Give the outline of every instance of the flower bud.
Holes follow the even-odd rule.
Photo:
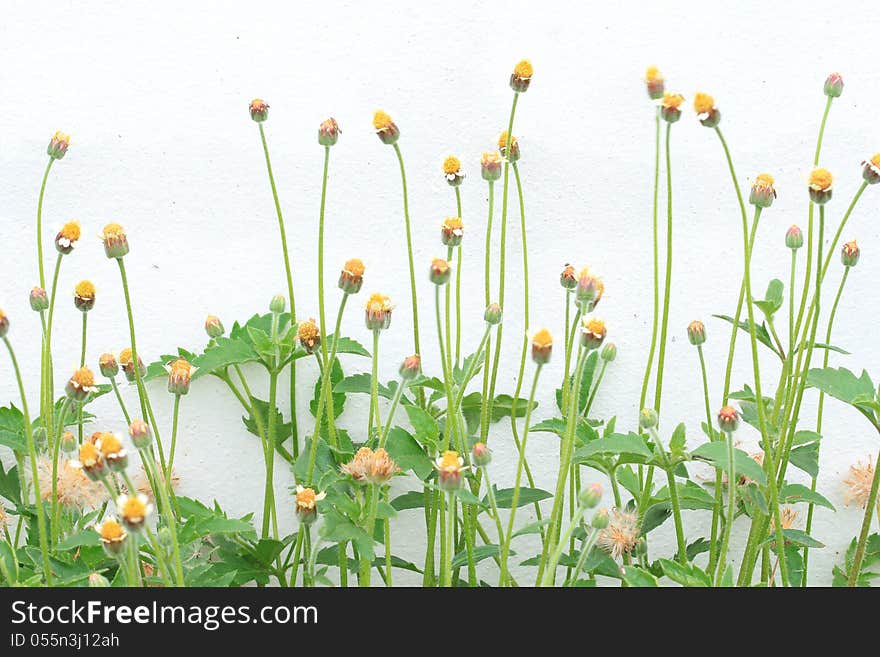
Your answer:
[[[533,73],[533,67],[529,60],[521,60],[515,66],[510,78],[510,85],[513,90],[519,93],[526,92],[530,84]]]
[[[510,152],[508,157],[507,151],[508,141],[508,135],[507,131],[503,131],[499,137],[498,142],[498,146],[500,154],[511,162],[517,162],[520,158],[520,149],[517,138],[514,136],[510,136]]]
[[[606,335],[606,326],[602,320],[593,318],[591,319],[583,318],[581,330],[581,344],[588,350],[598,349],[602,344]]]
[[[603,508],[597,511],[592,518],[590,523],[593,528],[597,530],[605,529],[610,524],[610,520],[608,510]]]
[[[452,270],[449,262],[440,258],[434,258],[431,263],[429,273],[429,280],[436,285],[444,285],[448,283],[451,277]]]
[[[365,323],[367,328],[372,331],[389,329],[393,307],[388,297],[380,293],[375,293],[371,295],[366,304]]]
[[[314,353],[321,343],[321,337],[319,328],[314,319],[312,317],[307,321],[299,322],[297,329],[297,338],[304,350],[310,355]]]
[[[94,572],[89,575],[88,580],[88,586],[91,588],[103,588],[111,586],[110,581],[104,576],[96,572]]]
[[[60,447],[63,452],[69,454],[75,451],[78,447],[78,441],[75,435],[71,432],[65,430],[61,437]]]
[[[658,68],[654,66],[651,66],[647,68],[644,79],[649,97],[653,100],[657,100],[662,98],[664,94],[664,79]]]
[[[809,194],[812,201],[817,204],[823,204],[828,202],[832,196],[832,191],[833,179],[832,175],[827,169],[821,168],[816,168],[812,170],[809,179]]]
[[[581,489],[578,494],[578,502],[581,507],[585,509],[595,508],[601,500],[603,491],[601,486],[598,482]]]
[[[316,493],[313,488],[308,488],[298,485],[295,490],[295,513],[301,524],[310,525],[317,519],[317,511],[316,504],[326,497],[326,492]]]
[[[319,126],[318,137],[318,143],[323,146],[331,146],[336,144],[341,131],[336,120],[331,117],[322,122]]]
[[[651,429],[656,427],[659,422],[658,414],[654,409],[648,408],[644,408],[640,411],[639,420],[639,424],[642,429]]]
[[[140,354],[137,358],[138,368],[137,376],[136,374],[133,360],[133,356],[131,348],[124,348],[119,355],[119,363],[128,382],[135,382],[138,374],[142,378],[146,373],[146,368]]]
[[[95,385],[94,376],[91,370],[87,367],[82,367],[73,373],[67,383],[65,389],[67,395],[73,402],[80,403],[84,402],[94,393],[99,390]]]
[[[82,280],[76,285],[74,293],[74,304],[76,308],[82,312],[87,312],[93,308],[96,300],[95,296],[96,292],[94,284],[90,281],[86,280]]]
[[[46,290],[38,286],[31,289],[29,300],[31,308],[35,311],[40,312],[47,310],[49,306],[48,296]]]
[[[70,136],[60,131],[56,131],[50,140],[50,142],[47,148],[47,154],[54,160],[60,160],[65,156],[70,144]]]
[[[472,463],[478,467],[485,467],[489,465],[492,459],[492,453],[489,447],[484,442],[477,442],[472,449]]]
[[[47,433],[45,427],[41,426],[36,426],[33,431],[33,437],[36,448],[38,452],[48,448],[48,440]]]
[[[456,217],[447,217],[444,221],[441,227],[441,241],[443,245],[450,247],[456,247],[461,244],[463,236],[463,224],[460,218]]]
[[[225,330],[219,318],[213,315],[208,315],[205,321],[205,330],[209,338],[215,339],[222,336],[224,334]]]
[[[869,184],[875,184],[880,182],[880,153],[877,153],[868,160],[862,163],[863,165],[863,179]]]
[[[496,181],[501,177],[502,169],[501,170],[502,160],[500,154],[496,151],[491,152],[484,152],[481,157],[481,174],[483,179],[490,182]]]
[[[278,315],[284,312],[286,305],[286,298],[281,294],[276,294],[270,299],[269,309],[272,314]]]
[[[356,257],[347,261],[342,269],[338,283],[338,287],[347,294],[355,294],[360,291],[363,281],[363,276],[365,268],[363,262]]]
[[[402,379],[408,381],[417,377],[421,372],[421,360],[419,354],[414,354],[405,358],[399,369],[399,373]]]
[[[249,113],[253,121],[260,123],[266,121],[268,116],[269,105],[263,100],[259,98],[254,98],[249,105]]]
[[[107,554],[114,557],[123,553],[126,544],[127,534],[119,522],[113,519],[106,519],[100,526],[96,525],[95,528],[99,535],[101,543]],[[91,585],[91,576],[90,578],[90,587]]]
[[[785,238],[785,244],[789,249],[796,250],[802,247],[804,242],[804,239],[802,231],[797,225],[793,225],[786,231]]]
[[[853,241],[845,243],[842,247],[841,254],[841,258],[842,264],[846,267],[853,267],[858,263],[860,255],[860,250],[855,239]]]
[[[192,376],[199,369],[193,366],[184,358],[178,358],[164,366],[169,375],[167,387],[169,392],[176,395],[184,395],[188,393],[190,388]]]
[[[464,460],[460,457],[456,451],[448,450],[438,457],[435,462],[435,467],[438,472],[438,484],[441,489],[447,491],[454,491],[460,488],[463,482],[462,474],[464,469]]]
[[[115,259],[121,258],[127,254],[130,249],[125,230],[119,223],[109,223],[104,227],[100,237],[103,242],[105,253],[108,258]]]
[[[593,310],[600,300],[604,292],[604,285],[599,278],[591,274],[589,268],[585,267],[581,271],[578,278],[576,290],[576,299],[582,313],[585,314]]]
[[[714,98],[708,94],[702,93],[697,93],[694,98],[694,109],[701,124],[706,127],[713,128],[719,124],[721,119],[721,115],[715,104]]]
[[[733,406],[724,406],[718,413],[718,420],[719,426],[724,433],[731,433],[738,428],[740,419],[738,411]]]
[[[841,96],[844,84],[841,74],[835,72],[830,74],[826,79],[824,85],[824,94],[829,97],[835,98]]]
[[[81,227],[78,221],[73,220],[64,224],[57,234],[54,241],[56,249],[59,253],[66,255],[70,253],[81,236]]]
[[[123,526],[130,531],[140,531],[143,527],[146,519],[152,511],[153,505],[149,503],[147,496],[143,494],[131,494],[127,495],[123,494],[116,499],[117,510],[120,516]]]
[[[699,346],[705,343],[706,338],[704,325],[700,320],[695,320],[690,323],[687,328],[687,333],[690,343],[695,346]]]
[[[501,322],[503,313],[499,304],[495,303],[491,303],[486,309],[484,316],[484,320],[491,325],[496,325]]]
[[[606,343],[603,348],[600,354],[601,359],[607,363],[613,362],[616,358],[617,354],[617,346],[613,343]]]
[[[569,290],[577,287],[578,283],[578,279],[575,268],[571,264],[567,263],[566,264],[560,275],[560,283],[562,287]]]
[[[401,135],[398,127],[387,113],[381,110],[377,110],[374,114],[373,121],[373,125],[380,140],[385,144],[390,145],[396,143]]]
[[[461,171],[461,163],[458,157],[450,155],[443,161],[443,170],[444,176],[450,186],[457,187],[463,182],[465,175]]]
[[[136,449],[141,450],[149,447],[152,441],[151,432],[148,425],[142,420],[137,419],[133,421],[129,426],[129,434]]]
[[[776,197],[776,192],[774,186],[774,178],[770,174],[762,173],[757,176],[752,186],[750,194],[749,202],[757,207],[766,208],[770,207]]]
[[[532,349],[532,358],[535,363],[539,365],[545,364],[549,362],[552,354],[552,336],[546,328],[542,328],[530,336],[530,340]]]
[[[9,328],[9,321],[7,315],[0,309],[0,339],[6,336],[8,332]]]
[[[661,110],[661,118],[670,123],[677,122],[681,116],[681,105],[684,101],[684,96],[675,93],[667,92],[663,96],[660,106]]]

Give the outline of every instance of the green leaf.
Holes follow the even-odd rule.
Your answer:
[[[393,499],[390,503],[392,507],[399,511],[424,507],[425,500],[423,491],[409,491]]]
[[[728,456],[728,449],[725,439],[701,445],[690,453],[693,458],[705,461],[727,473],[730,471]],[[745,451],[734,449],[736,474],[745,476],[763,485],[766,484],[766,477],[762,468]]]
[[[818,442],[791,449],[789,460],[791,464],[797,467],[813,477],[817,477],[819,470],[819,447]]]
[[[686,442],[685,431],[686,431],[684,423],[680,423],[676,427],[670,439],[669,447],[671,452],[676,453],[683,453]]]
[[[270,358],[274,356],[276,352],[276,346],[273,342],[268,333],[258,328],[248,326],[247,331],[253,345],[255,351],[264,358]]]
[[[262,424],[262,428],[265,435],[268,435],[269,405],[266,401],[256,398],[252,398],[252,406],[254,411],[258,416]],[[285,423],[282,415],[276,407],[274,411],[275,416],[276,438],[279,444],[292,434],[292,423]],[[246,416],[242,416],[242,420],[247,430],[254,435],[259,436],[256,419],[253,414]]]
[[[399,427],[393,427],[389,433],[386,445],[386,449],[402,471],[411,470],[422,480],[426,479],[434,470],[432,461],[426,454],[421,446],[410,433]]]
[[[336,391],[336,385],[343,380],[343,373],[341,365],[338,359],[334,359],[330,374],[330,388],[333,401],[334,418],[338,418],[343,413],[346,398],[345,393]],[[310,402],[310,410],[312,417],[316,417],[324,377],[318,376],[315,383],[313,398]],[[323,413],[322,424],[326,424],[326,417]]]
[[[515,537],[523,535],[537,534],[541,533],[543,527],[547,525],[551,522],[551,518],[544,518],[544,519],[530,523],[522,527],[518,530],[514,532],[512,537]]]
[[[0,496],[8,500],[17,506],[21,504],[21,491],[19,475],[17,466],[10,467],[8,471],[4,470],[2,462],[0,462]]]
[[[473,548],[473,554],[474,562],[478,563],[488,558],[497,558],[500,554],[500,550],[498,545],[491,544],[489,545],[481,545]],[[452,567],[461,567],[468,563],[468,556],[466,551],[462,551],[455,555],[452,560]],[[513,555],[516,553],[511,550],[509,554]]]
[[[659,561],[665,575],[674,581],[686,587],[711,587],[711,579],[704,571],[697,567],[689,564],[683,565],[677,562],[666,559],[660,559]]]
[[[772,320],[773,315],[781,308],[783,302],[784,284],[778,279],[772,279],[769,284],[764,299],[753,303],[763,312],[768,321]]]
[[[370,373],[361,373],[348,376],[343,379],[333,387],[333,391],[337,393],[352,393],[371,394],[371,382],[372,378]],[[393,390],[379,382],[378,387],[378,395],[389,400],[393,397]]]
[[[457,363],[454,367],[453,372],[453,379],[456,384],[461,387],[467,385],[468,381],[478,374],[482,368],[484,361],[483,355],[481,354],[478,362],[474,369],[472,374],[469,380],[465,382],[464,378],[471,364],[478,355],[475,353],[464,358],[464,359],[460,367]]]
[[[801,547],[818,548],[824,548],[824,544],[813,538],[803,531],[798,529],[783,529],[782,532],[784,541],[788,544],[793,544]],[[762,545],[775,545],[776,541],[775,531],[773,531],[770,536]]]
[[[804,570],[804,565],[801,553],[797,546],[785,546],[785,555],[788,574],[788,583],[789,587],[799,587],[802,585]]]
[[[545,499],[551,498],[552,494],[548,491],[536,488],[521,487],[519,493],[518,504],[518,508],[538,502]],[[504,489],[496,489],[495,494],[496,504],[499,509],[510,509],[513,501],[514,488],[508,488]],[[485,506],[489,506],[488,495],[483,498],[482,503]]]
[[[336,349],[337,353],[352,354],[366,357],[370,357],[370,353],[365,347],[355,340],[344,336],[340,336],[336,345]],[[333,344],[334,334],[326,336],[328,348]]]
[[[428,412],[417,406],[409,405],[405,407],[407,415],[415,431],[415,439],[424,446],[435,447],[440,431],[438,423]]]
[[[345,516],[330,508],[323,516],[323,522],[319,530],[321,538],[328,542],[354,542],[360,554],[370,560],[374,558],[374,540],[372,536]]]
[[[755,325],[756,338],[760,343],[770,348],[773,352],[778,354],[771,340],[771,338],[766,328],[762,325]],[[740,321],[737,326],[748,334],[750,333],[750,326],[748,322],[744,321]],[[731,316],[717,314],[712,316],[723,320],[731,324],[734,324],[734,320]]]
[[[650,459],[653,455],[646,443],[644,436],[632,432],[628,434],[613,434],[605,438],[600,438],[589,442],[583,447],[577,450],[574,455],[574,463],[583,463],[596,454],[609,455],[629,454]]]
[[[497,422],[503,418],[512,416],[513,410],[513,404],[514,400],[512,396],[506,394],[502,394],[495,397],[492,407],[492,413],[491,422]],[[516,399],[516,417],[524,417],[528,409],[528,399],[522,398]],[[538,406],[538,402],[532,402],[532,410]]]
[[[658,579],[651,573],[636,566],[624,566],[622,569],[623,575],[623,579],[630,587],[659,587]]]
[[[0,444],[7,447],[20,454],[24,454],[27,450],[27,445],[24,433],[24,426],[22,412],[13,405],[0,408]]]
[[[841,401],[852,404],[854,400],[860,396],[868,396],[873,398],[875,391],[875,387],[869,375],[864,370],[859,378],[851,371],[843,367],[837,368],[810,368],[807,378],[807,385],[814,387]]]
[[[562,418],[548,418],[530,427],[530,432],[549,432],[554,433],[561,437],[564,435],[566,428],[566,421]]]
[[[72,550],[84,546],[101,546],[100,535],[94,529],[88,528],[75,533],[62,540],[56,547],[57,550],[62,552]]]
[[[791,483],[783,486],[779,493],[780,503],[786,503],[790,504],[799,503],[810,503],[830,509],[834,512],[835,508],[827,498],[820,494],[801,484]]]

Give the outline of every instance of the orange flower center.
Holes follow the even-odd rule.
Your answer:
[[[94,376],[91,370],[86,366],[75,371],[71,377],[70,381],[77,384],[81,388],[90,387],[94,387]]]
[[[96,464],[100,459],[100,454],[97,447],[92,442],[85,442],[80,446],[79,453],[79,460],[82,465],[86,467],[90,467]]]
[[[78,283],[75,288],[75,292],[76,296],[82,299],[94,299],[96,292],[94,284],[88,280],[83,280]]]
[[[81,228],[78,221],[69,221],[63,225],[59,232],[60,236],[65,238],[72,242],[75,242],[79,240],[81,236]]]
[[[378,110],[374,113],[373,122],[374,128],[379,131],[385,130],[391,127],[393,123],[391,116],[382,110]]]
[[[363,262],[360,259],[354,258],[347,261],[344,266],[344,271],[354,277],[359,277],[363,276],[365,269]]]
[[[533,345],[539,348],[547,348],[551,346],[553,341],[551,333],[545,328],[541,328],[532,338]]]
[[[309,342],[314,340],[319,334],[319,329],[314,319],[310,319],[307,321],[301,322],[298,327],[297,335],[300,340],[304,342]]]
[[[100,450],[105,455],[112,455],[117,454],[123,450],[123,446],[119,439],[112,433],[101,433],[97,435],[100,442]]]
[[[697,114],[709,113],[714,109],[715,105],[714,98],[710,95],[703,93],[697,93],[694,99],[694,108]]]
[[[117,542],[123,539],[126,533],[118,522],[114,520],[107,520],[101,525],[100,532],[101,537],[104,541],[111,542]]]
[[[296,503],[299,508],[306,509],[311,509],[315,507],[316,499],[316,494],[313,488],[304,488],[296,493]]]
[[[461,465],[459,460],[458,451],[448,450],[443,452],[439,465],[440,469],[447,471],[456,471],[460,469]]]
[[[457,157],[453,156],[448,156],[443,163],[443,170],[445,174],[455,174],[459,172],[461,167],[460,161]]]
[[[524,79],[528,79],[532,77],[533,73],[533,66],[529,60],[522,60],[517,63],[514,69],[514,74],[517,78]]]
[[[651,83],[662,82],[664,78],[656,66],[651,66],[647,68],[645,75],[645,81]]]
[[[832,175],[827,169],[821,168],[816,168],[811,173],[809,180],[809,184],[811,188],[821,191],[826,191],[832,187]]]
[[[103,230],[103,235],[104,239],[122,239],[126,237],[125,229],[119,223],[108,223]]]
[[[130,496],[125,501],[121,510],[122,516],[128,520],[138,520],[143,519],[146,515],[146,506],[142,500],[135,496]]]

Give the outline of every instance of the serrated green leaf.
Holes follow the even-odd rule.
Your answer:
[[[652,574],[636,566],[624,566],[622,569],[623,579],[630,587],[659,587],[658,579]]]
[[[388,452],[402,471],[411,470],[422,480],[426,479],[434,470],[432,461],[426,454],[421,446],[410,433],[399,427],[395,427],[389,432],[386,444],[386,448]]]
[[[440,431],[439,425],[436,421],[428,412],[417,406],[411,405],[407,405],[405,409],[410,422],[415,430],[415,439],[423,445],[428,446],[433,448],[436,444]]]
[[[573,457],[575,463],[583,463],[596,454],[607,455],[613,455],[628,454],[642,457],[646,460],[650,459],[653,455],[642,434],[628,433],[630,434],[613,434],[607,437],[590,441],[583,447],[577,450]]]
[[[708,574],[699,568],[690,564],[686,565],[667,559],[660,559],[659,562],[665,575],[674,581],[686,587],[711,587],[711,580]]]
[[[517,508],[528,505],[553,497],[550,492],[537,488],[521,487],[519,493]],[[512,507],[514,488],[506,488],[504,489],[496,489],[495,494],[496,504],[499,509],[508,509]],[[482,503],[485,506],[489,506],[488,495],[483,498]]]
[[[705,461],[727,473],[730,471],[728,455],[727,439],[703,444],[691,452],[693,458]],[[767,483],[766,476],[762,468],[744,451],[735,448],[735,467],[737,475],[743,475],[763,485]]]
[[[424,508],[425,502],[423,491],[409,491],[393,499],[390,503],[397,511],[401,511],[409,509]]]
[[[755,328],[756,338],[760,343],[769,348],[774,352],[778,354],[771,340],[771,338],[766,328],[762,325],[756,325]],[[750,333],[750,324],[746,321],[740,321],[737,325],[738,328],[744,331],[748,334]],[[716,314],[712,316],[732,324],[734,323],[734,319],[729,316]]]
[[[807,385],[816,388],[841,401],[852,404],[853,400],[861,396],[873,397],[875,393],[875,387],[869,375],[863,369],[862,374],[858,377],[851,371],[843,367],[837,368],[814,368],[809,370],[807,377]]]
[[[801,484],[791,483],[783,486],[779,493],[780,503],[786,503],[790,504],[799,503],[810,503],[830,509],[834,512],[835,508],[828,499],[819,493]]]

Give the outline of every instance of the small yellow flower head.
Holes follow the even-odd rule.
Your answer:
[[[530,341],[532,349],[532,358],[535,363],[542,365],[549,362],[552,354],[552,350],[553,340],[549,330],[545,328],[541,328],[530,336]]]
[[[87,312],[94,307],[96,296],[96,292],[94,284],[88,280],[82,280],[76,285],[74,293],[74,303],[76,308],[82,312]]]
[[[662,98],[664,93],[665,80],[657,67],[653,66],[649,66],[646,71],[644,79],[649,97],[653,100],[657,100]]]
[[[360,259],[354,258],[345,262],[343,269],[342,269],[338,283],[338,287],[347,294],[355,294],[359,292],[362,286],[363,280],[363,276],[365,269],[364,264]]]
[[[91,480],[95,481],[103,477],[106,471],[106,464],[98,446],[94,442],[86,441],[80,445],[77,461],[71,461],[71,467],[80,468]]]
[[[582,314],[590,313],[598,304],[604,293],[604,285],[600,278],[592,274],[589,268],[585,267],[581,271],[578,277],[575,295]]]
[[[736,430],[739,425],[739,421],[740,417],[738,411],[733,407],[728,405],[723,407],[718,413],[718,420],[719,426],[724,433],[731,433]]]
[[[378,448],[373,453],[369,465],[369,469],[367,473],[367,478],[369,482],[375,485],[382,485],[388,482],[399,469],[395,462],[384,448]]]
[[[42,312],[48,309],[49,305],[49,300],[45,289],[35,286],[29,294],[29,302],[32,309],[37,312]]]
[[[443,163],[443,173],[448,183],[452,186],[458,186],[464,181],[465,176],[461,171],[461,161],[456,157],[451,155],[446,157]]]
[[[833,176],[827,169],[821,168],[814,168],[809,177],[809,185],[808,187],[811,200],[817,204],[823,204],[830,200],[832,196]]]
[[[870,184],[875,184],[880,182],[880,153],[878,153],[863,163],[863,179]]]
[[[131,348],[127,347],[119,353],[119,363],[125,375],[126,379],[130,382],[135,382],[137,378],[133,361],[133,356]],[[138,373],[142,378],[146,373],[146,368],[139,354],[137,359],[138,365]]]
[[[450,263],[446,260],[439,258],[433,258],[429,270],[429,280],[436,285],[444,285],[450,281],[452,269]]]
[[[530,61],[524,59],[516,64],[510,78],[510,85],[513,90],[519,93],[526,92],[530,84],[533,73],[533,67]]]
[[[100,525],[96,525],[95,529],[99,535],[102,544],[105,550],[109,555],[114,556],[119,554],[124,550],[127,533],[120,524],[119,522],[113,519],[107,519]]]
[[[464,460],[456,451],[448,450],[436,458],[435,467],[438,472],[438,484],[443,490],[452,491],[459,489],[463,483],[462,474],[464,467]]]
[[[63,158],[69,148],[70,142],[70,136],[61,131],[56,131],[50,140],[50,142],[47,148],[47,154],[54,160],[59,160]]]
[[[80,403],[84,402],[94,393],[98,391],[95,382],[93,372],[87,367],[82,367],[74,372],[71,376],[65,388],[67,395],[73,402]]]
[[[214,315],[208,315],[206,318],[204,327],[207,334],[212,340],[223,336],[225,330],[222,323],[219,318]]]
[[[168,374],[168,391],[173,394],[178,395],[184,395],[188,393],[190,388],[192,377],[198,369],[190,364],[186,359],[181,357],[170,362],[164,366]]]
[[[517,138],[514,136],[510,136],[510,154],[509,158],[510,162],[517,162],[520,158],[520,149]],[[507,131],[503,131],[498,138],[498,145],[499,151],[502,157],[507,157],[507,149],[508,135]]]
[[[262,98],[254,98],[249,105],[249,113],[253,121],[260,123],[266,121],[268,117],[269,106]]]
[[[421,373],[421,359],[418,354],[414,354],[405,358],[399,369],[399,374],[404,381],[408,381],[413,379]]]
[[[853,267],[858,263],[860,255],[860,249],[855,239],[853,241],[845,243],[842,247],[841,256],[842,264],[846,267]]]
[[[443,245],[451,247],[456,247],[461,244],[463,237],[463,225],[462,220],[458,217],[447,217],[443,222],[441,228],[441,241]]]
[[[852,502],[864,509],[869,501],[875,470],[870,455],[865,463],[860,460],[855,464],[850,466],[848,474],[848,478],[843,480],[847,489],[845,495],[845,503],[848,507]]]
[[[703,93],[697,93],[694,98],[694,108],[701,123],[704,127],[714,128],[720,123],[721,115],[715,104],[714,98],[710,95]]]
[[[295,490],[295,512],[301,523],[306,524],[311,524],[317,519],[317,514],[316,503],[327,497],[325,492],[318,493],[312,488],[298,485]]]
[[[152,511],[152,504],[150,504],[146,495],[139,493],[138,494],[120,495],[116,501],[117,508],[123,524],[129,531],[139,531],[143,526],[146,519]]]
[[[373,456],[373,450],[368,447],[361,447],[350,461],[341,465],[339,470],[343,473],[351,477],[356,484],[363,484],[367,483],[367,477]]]
[[[690,323],[687,328],[687,332],[688,338],[692,345],[699,346],[705,343],[706,337],[704,323],[698,320],[695,320]]]
[[[124,470],[128,463],[127,453],[122,443],[116,435],[106,432],[101,432],[93,435],[93,441],[95,445],[100,451],[108,466],[113,471],[120,472]]]
[[[4,311],[0,310],[0,339],[6,336],[8,332],[9,328],[9,321],[7,316]]]
[[[568,290],[576,288],[578,284],[578,279],[575,268],[570,263],[566,263],[560,275],[560,283],[562,287]]]
[[[673,123],[679,120],[681,115],[681,106],[684,101],[684,97],[678,93],[665,92],[661,101],[661,117],[669,123]]]
[[[757,175],[752,186],[749,199],[750,203],[758,207],[767,208],[771,206],[777,195],[774,185],[774,180],[773,176],[767,173]]]
[[[492,152],[483,152],[481,159],[481,175],[485,181],[494,182],[500,178],[502,171],[502,158],[497,150]]]
[[[607,330],[603,320],[594,318],[584,318],[582,321],[581,334],[581,344],[588,350],[596,349],[600,347],[606,336]]]
[[[390,298],[380,293],[375,293],[371,295],[366,304],[366,313],[365,320],[367,329],[374,331],[388,329],[390,324],[393,307],[390,301]]]
[[[119,259],[126,255],[130,249],[125,230],[119,223],[109,223],[104,227],[100,237],[103,241],[106,257],[113,259]]]
[[[393,144],[399,139],[400,133],[398,126],[393,121],[390,115],[382,110],[378,110],[374,112],[373,123],[376,133],[382,142],[389,145]]]
[[[332,116],[319,124],[318,138],[319,144],[323,146],[331,146],[337,143],[339,134],[341,133],[337,122]]]
[[[844,84],[841,74],[836,72],[830,74],[825,81],[823,90],[825,95],[832,98],[839,97],[842,93]]]
[[[310,319],[299,323],[297,329],[297,338],[305,351],[309,354],[313,354],[316,348],[320,347],[321,341],[320,331],[315,319],[311,318]]]
[[[76,242],[81,238],[81,227],[79,221],[73,220],[65,223],[58,232],[55,238],[55,245],[58,252],[64,255],[69,254],[73,249]]]

